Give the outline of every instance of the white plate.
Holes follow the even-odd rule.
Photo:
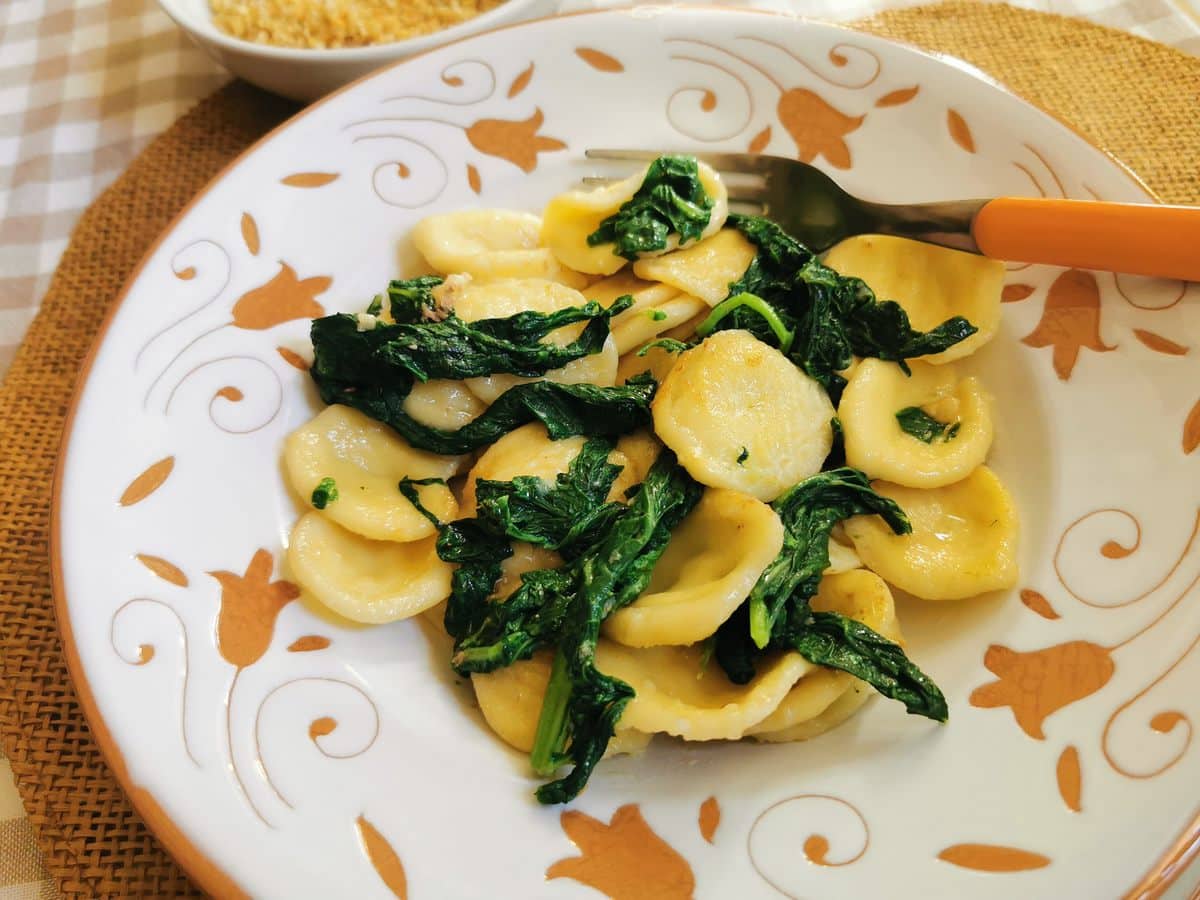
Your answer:
[[[413,270],[407,230],[423,214],[483,204],[534,209],[589,171],[585,147],[621,145],[763,150],[815,159],[851,190],[889,202],[1024,193],[1141,201],[1148,196],[1126,172],[1071,131],[960,64],[870,36],[764,13],[679,9],[594,13],[513,27],[442,48],[373,76],[283,125],[204,190],[145,259],[104,332],[75,405],[56,491],[57,600],[68,656],[94,730],[142,813],[182,864],[211,892],[295,897],[404,895],[445,897],[594,896],[587,884],[616,896],[697,897],[1102,896],[1160,882],[1193,833],[1200,755],[1192,740],[1200,662],[1196,522],[1200,480],[1196,356],[1200,354],[1200,305],[1178,285],[1012,266],[1002,332],[973,364],[999,399],[994,464],[1017,496],[1023,519],[1022,591],[956,604],[903,604],[901,614],[913,655],[947,692],[952,721],[942,728],[879,700],[846,726],[809,744],[689,746],[660,738],[643,757],[606,761],[570,812],[536,805],[524,759],[493,737],[448,669],[444,648],[413,622],[365,630],[336,624],[291,594],[281,552],[299,508],[280,477],[280,441],[318,407],[308,376],[293,364],[307,354],[307,318],[325,311],[358,309],[391,277]]]

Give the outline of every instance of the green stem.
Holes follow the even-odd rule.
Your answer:
[[[571,694],[572,683],[565,654],[560,648],[555,657],[543,701],[530,758],[531,766],[535,773],[541,776],[552,776],[561,764],[561,757],[566,739],[567,721],[567,710]]]
[[[749,616],[750,620],[750,634],[756,646],[760,649],[765,648],[770,640],[772,628],[765,601],[761,597],[752,596],[750,600]]]
[[[721,320],[739,307],[746,306],[763,318],[774,334],[779,342],[779,349],[786,354],[790,349],[795,336],[793,331],[789,330],[771,305],[755,294],[744,292],[725,299],[714,308],[710,314],[696,329],[697,336],[705,337],[710,334]]]

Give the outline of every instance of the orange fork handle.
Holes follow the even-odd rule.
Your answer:
[[[1047,264],[1200,281],[1200,207],[1194,207],[1049,199],[999,198],[987,202],[974,217],[971,232],[981,252],[988,257],[1012,261]]]

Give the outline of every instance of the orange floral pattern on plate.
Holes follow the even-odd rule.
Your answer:
[[[274,565],[272,554],[264,548],[255,553],[243,576],[227,571],[208,572],[221,585],[221,599],[217,622],[217,649],[225,660],[240,669],[250,666],[259,660],[269,647],[278,615],[287,604],[300,595],[298,586],[284,580],[270,581]]]
[[[864,116],[849,116],[841,112],[812,91],[804,88],[792,88],[782,93],[777,105],[778,118],[797,146],[800,161],[811,163],[821,155],[836,169],[849,169],[852,165],[852,155],[844,137],[860,128],[864,121]]]
[[[563,141],[538,134],[544,120],[544,115],[539,107],[527,120],[481,119],[466,129],[466,135],[470,143],[480,152],[505,159],[527,173],[536,170],[538,153],[565,150],[567,146]]]
[[[964,843],[947,847],[938,854],[939,859],[957,866],[978,871],[997,873],[1025,871],[1045,867],[1052,861],[1044,855],[1012,847],[987,844]]]
[[[1018,652],[1000,645],[991,645],[985,655],[984,664],[999,679],[975,689],[970,696],[971,705],[982,708],[1009,706],[1019,726],[1029,736],[1039,740],[1045,737],[1042,729],[1043,721],[1055,712],[1096,692],[1111,680],[1115,667],[1108,648],[1086,641],[1072,641],[1036,651]]]
[[[287,321],[298,319],[311,319],[324,315],[324,308],[315,300],[315,296],[325,292],[332,283],[332,278],[325,275],[299,279],[294,269],[285,262],[280,262],[280,271],[266,283],[243,294],[232,307],[233,324],[237,327],[250,330],[265,330]]]
[[[614,900],[639,900],[652,897],[662,900],[686,900],[692,896],[696,883],[691,867],[683,857],[649,827],[636,804],[627,804],[616,810],[608,824],[575,810],[562,813],[560,823],[565,833],[580,850],[581,856],[561,859],[546,870],[547,879],[570,878],[597,890]]]
[[[122,494],[119,500],[121,506],[132,506],[145,499],[161,487],[173,470],[175,462],[174,456],[168,456],[152,464],[135,478],[128,486]]]
[[[1096,352],[1108,352],[1115,348],[1103,344],[1099,332],[1101,311],[1099,286],[1093,273],[1073,268],[1061,274],[1050,287],[1039,325],[1021,341],[1034,348],[1053,347],[1053,367],[1060,380],[1069,380],[1077,362],[1082,347]]]

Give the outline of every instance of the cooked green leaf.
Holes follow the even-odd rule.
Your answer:
[[[794,335],[788,355],[804,371],[825,386],[836,404],[846,380],[838,373],[848,367],[855,355],[899,362],[944,350],[976,332],[976,328],[962,317],[953,317],[927,333],[914,330],[904,309],[892,300],[879,301],[862,280],[843,276],[821,263],[814,254],[774,223],[764,218],[730,215],[729,224],[738,229],[757,247],[757,255],[741,278],[730,286],[730,301],[745,292],[753,295],[774,312],[778,326],[753,307],[741,305],[713,326],[717,328],[744,328],[769,343],[782,345],[779,328]]]
[[[396,323],[418,323],[424,321],[437,321],[444,317],[447,311],[439,306],[432,293],[433,289],[441,285],[443,281],[442,277],[429,275],[405,280],[394,280],[389,283],[387,291],[391,316]]]
[[[885,696],[903,703],[908,712],[944,722],[948,717],[947,703],[940,689],[922,670],[909,660],[901,647],[860,622],[834,612],[813,612],[802,631],[796,636],[793,646],[809,661],[844,671],[868,683]]]
[[[332,477],[325,477],[318,484],[311,493],[311,503],[317,509],[324,509],[329,502],[336,501],[339,496],[335,481]]]
[[[651,163],[638,191],[613,215],[605,219],[587,239],[589,247],[614,242],[617,255],[633,260],[641,253],[666,249],[671,232],[679,235],[681,242],[699,239],[710,220],[713,202],[701,184],[696,159],[690,156],[662,156]]]
[[[779,349],[785,354],[789,353],[796,334],[789,329],[775,309],[760,297],[747,291],[728,297],[716,306],[711,312],[696,328],[696,334],[703,338],[712,333],[721,321],[743,307],[759,316],[774,335]]]
[[[957,434],[961,423],[945,423],[931,416],[919,407],[907,407],[895,413],[898,424],[903,431],[915,438],[927,444],[932,444],[935,439],[946,441],[952,440]]]
[[[828,546],[830,532],[837,522],[856,515],[879,514],[896,534],[910,533],[912,526],[896,502],[875,493],[864,473],[851,468],[840,468],[814,475],[790,489],[772,503],[784,526],[784,542],[780,553],[765,569],[749,596],[750,633],[758,648],[765,648],[771,641],[777,626],[794,616],[803,619],[808,616],[808,600],[816,593],[822,573],[829,565]]]
[[[691,349],[694,345],[685,342],[670,338],[660,338],[646,344],[637,353],[637,357],[644,357],[651,349],[660,348],[669,353],[682,352]]]
[[[423,516],[435,526],[440,528],[442,524],[435,514],[423,505],[415,487],[437,484],[443,486],[447,484],[444,479],[434,477],[415,479],[406,476],[398,482],[398,490],[417,510]]]

